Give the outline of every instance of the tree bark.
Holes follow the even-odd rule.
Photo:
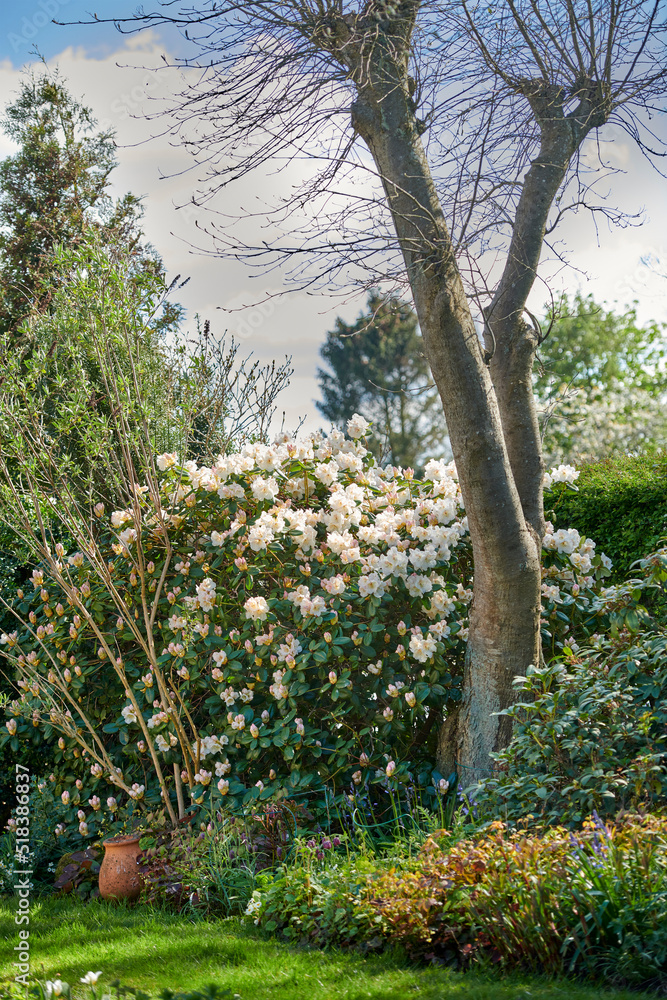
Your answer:
[[[453,252],[449,235],[424,152],[410,98],[406,68],[389,55],[378,40],[357,84],[358,97],[351,110],[354,126],[370,150],[382,180],[406,266],[423,337],[424,346],[443,405],[469,525],[475,573],[461,708],[444,727],[437,760],[442,772],[458,771],[464,785],[488,774],[492,764],[488,754],[505,746],[511,734],[507,719],[496,714],[511,704],[513,678],[539,659],[540,549],[536,534],[527,524],[506,448],[498,402]]]
[[[545,535],[542,488],[543,468],[540,434],[532,378],[538,335],[523,319],[526,302],[534,284],[544,240],[549,213],[583,131],[577,119],[564,117],[562,91],[541,81],[524,81],[523,93],[529,102],[540,128],[541,140],[539,153],[532,162],[523,181],[505,267],[492,302],[486,311],[485,343],[490,356],[490,370],[498,402],[508,456],[526,520],[538,541]]]

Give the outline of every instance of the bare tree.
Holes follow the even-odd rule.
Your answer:
[[[526,303],[551,231],[567,210],[585,206],[621,222],[621,212],[595,200],[598,181],[610,171],[603,141],[607,125],[623,129],[650,155],[656,143],[647,126],[666,91],[665,26],[656,0],[503,0],[495,4],[409,0],[205,0],[188,8],[172,3],[118,26],[123,30],[168,23],[182,29],[198,53],[178,65],[196,71],[176,110],[181,135],[205,170],[194,203],[206,205],[220,188],[254,171],[303,160],[313,168],[303,185],[276,207],[271,240],[244,244],[221,216],[208,227],[220,252],[270,266],[287,260],[291,279],[303,285],[336,283],[366,266],[369,284],[388,279],[408,283],[420,322],[424,346],[442,401],[469,521],[475,561],[474,595],[461,709],[443,727],[439,764],[473,777],[489,769],[489,753],[508,742],[510,722],[498,713],[511,702],[513,677],[540,659],[540,554],[543,529],[541,446],[530,377],[541,330],[526,318]],[[316,215],[324,232],[312,228]]]

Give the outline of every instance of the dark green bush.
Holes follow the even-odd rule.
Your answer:
[[[592,634],[583,649],[574,644],[542,666],[529,666],[526,677],[516,677],[517,702],[504,712],[514,720],[513,737],[507,748],[494,755],[498,771],[470,790],[481,811],[513,821],[532,813],[548,823],[578,823],[594,811],[611,816],[620,809],[663,806],[667,803],[667,756],[664,735],[667,724],[667,629],[659,618],[648,613],[644,604],[653,593],[663,597],[667,580],[667,547],[639,561],[636,580],[606,590],[611,627],[606,634]]]
[[[627,576],[633,563],[657,547],[660,541],[667,533],[667,452],[605,460],[582,467],[577,483],[578,492],[566,491],[546,495],[547,515],[557,528],[576,528],[581,534],[595,539],[598,548],[613,560],[613,580],[622,580]]]

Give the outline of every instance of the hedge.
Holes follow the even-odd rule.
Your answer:
[[[564,491],[557,496],[551,510],[548,503],[546,514],[556,527],[575,527],[581,534],[594,538],[599,549],[613,560],[613,581],[623,580],[630,571],[633,563],[658,547],[661,539],[667,536],[667,452],[602,460],[583,467],[577,482],[578,492]]]

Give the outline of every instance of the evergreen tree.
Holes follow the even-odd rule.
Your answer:
[[[371,447],[378,460],[405,467],[417,467],[426,459],[443,455],[448,449],[447,433],[437,392],[432,384],[429,366],[423,353],[416,315],[409,305],[394,297],[384,297],[375,291],[370,293],[366,309],[352,325],[337,318],[334,330],[330,331],[320,353],[329,370],[317,369],[322,399],[317,405],[321,414],[341,429],[356,411],[374,424]]]

